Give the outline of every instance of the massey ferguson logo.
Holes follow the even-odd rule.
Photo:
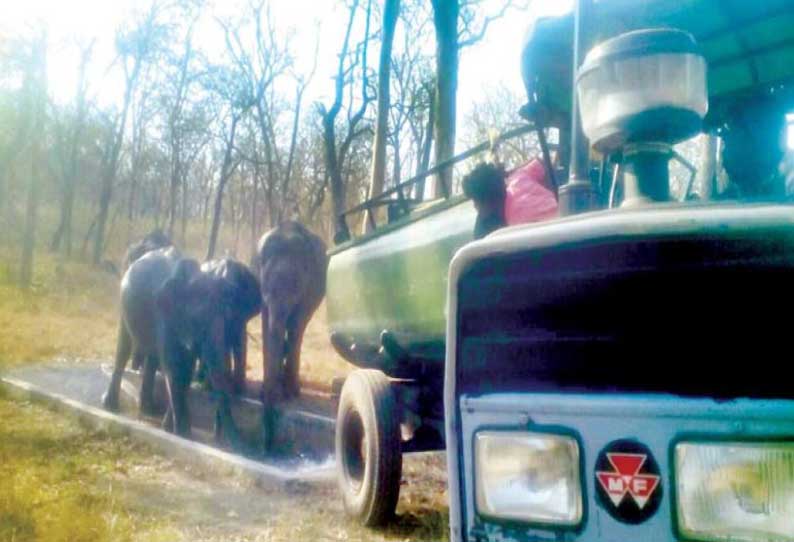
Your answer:
[[[612,472],[596,471],[596,477],[614,505],[618,507],[624,498],[629,495],[634,499],[640,510],[644,508],[660,481],[660,476],[649,474],[640,474],[640,470],[647,460],[647,455],[643,454],[619,453],[606,453],[607,457],[614,469]]]
[[[598,455],[595,466],[596,492],[597,499],[602,508],[620,522],[632,524],[642,523],[655,514],[659,507],[662,499],[662,478],[659,467],[647,446],[635,440],[622,439],[609,443]]]

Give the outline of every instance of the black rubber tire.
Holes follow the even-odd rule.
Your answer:
[[[337,416],[335,444],[338,483],[346,512],[361,524],[369,527],[385,525],[393,516],[398,502],[402,467],[402,456],[400,432],[400,413],[388,378],[380,371],[368,369],[355,371],[348,376],[342,388]]]

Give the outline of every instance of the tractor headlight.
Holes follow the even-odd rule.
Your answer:
[[[579,445],[573,438],[553,434],[522,432],[483,431],[475,435],[475,469],[476,503],[478,512],[487,517],[561,526],[574,526],[580,524],[583,508],[580,475]]]
[[[732,443],[680,443],[675,449],[678,527],[683,538],[697,541],[765,542],[788,541],[794,540],[794,443]]]

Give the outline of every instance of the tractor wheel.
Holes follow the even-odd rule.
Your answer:
[[[382,526],[394,515],[399,495],[402,466],[400,423],[400,412],[388,379],[382,372],[375,370],[356,370],[347,377],[341,392],[336,425],[335,446],[338,482],[346,512],[360,523],[367,526]]]

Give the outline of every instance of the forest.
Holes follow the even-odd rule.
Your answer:
[[[320,37],[294,40],[294,29],[280,24],[273,5],[263,0],[241,4],[234,11],[196,0],[156,0],[147,5],[137,5],[115,32],[112,64],[99,66],[96,40],[78,35],[66,43],[52,43],[44,23],[5,31],[0,42],[0,243],[4,278],[25,288],[30,286],[38,253],[49,253],[57,262],[80,261],[114,272],[126,245],[157,227],[182,246],[207,259],[227,253],[247,262],[261,233],[285,219],[296,218],[330,240],[339,227],[338,216],[345,209],[452,156],[459,148],[486,140],[491,133],[516,126],[522,97],[502,84],[486,85],[478,102],[459,120],[457,99],[459,57],[486,37],[492,22],[527,8],[519,3],[478,0],[348,0],[336,2],[334,17],[345,24],[338,43],[320,43]],[[74,89],[64,93],[60,81],[49,79],[48,61],[65,47],[76,64],[58,68],[73,73]],[[524,161],[535,152],[530,143],[505,150]],[[98,100],[99,90],[110,83],[118,90],[110,100]],[[335,58],[336,66],[317,66],[320,58]],[[435,179],[428,179],[427,194],[432,194]],[[106,80],[91,79],[100,69]],[[333,57],[321,53],[333,49]]]

